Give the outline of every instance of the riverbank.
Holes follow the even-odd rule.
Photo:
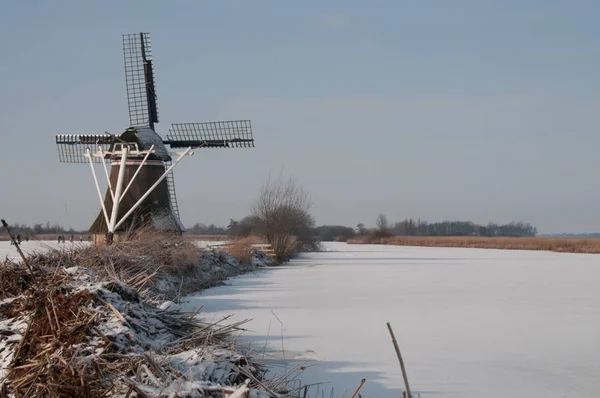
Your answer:
[[[252,355],[243,353],[237,345],[234,334],[241,332],[245,321],[228,322],[224,319],[205,322],[198,307],[191,312],[184,312],[177,303],[183,294],[221,284],[229,277],[252,271],[259,267],[272,264],[269,259],[257,252],[250,263],[244,264],[228,254],[213,250],[202,250],[192,243],[172,238],[154,236],[146,239],[103,247],[86,246],[72,250],[54,249],[31,254],[27,260],[32,268],[31,272],[21,263],[5,259],[0,264],[0,393],[2,397],[27,396],[31,397],[98,396],[123,397],[206,397],[216,395],[228,397],[269,397],[274,389],[282,396],[290,396],[285,380],[270,380],[265,377],[265,368]]]
[[[543,237],[490,237],[456,236],[447,237],[437,236],[398,236],[382,238],[378,238],[369,236],[360,236],[348,240],[347,243],[352,244],[379,244],[401,246],[446,247],[478,248],[483,249],[520,250],[534,250],[549,251],[569,253],[591,253],[596,254],[600,253],[600,238],[565,238]]]

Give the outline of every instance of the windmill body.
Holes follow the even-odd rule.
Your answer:
[[[131,183],[130,189],[121,193],[117,215],[117,219],[121,219],[139,200],[165,172],[166,166],[171,159],[166,148],[159,135],[149,128],[134,128],[127,131],[120,138],[137,145],[141,152],[137,155],[129,155],[124,161],[120,153],[111,160],[109,179],[110,183],[104,198],[104,207],[112,211],[114,190],[109,187],[118,187],[119,174],[121,163],[125,162],[122,186],[127,187]],[[185,229],[180,221],[176,206],[172,204],[168,181],[165,177],[138,206],[128,219],[114,232],[121,232],[134,231],[145,225],[164,231],[181,232]],[[97,238],[103,238],[108,231],[109,224],[101,211],[89,229]],[[145,160],[145,155],[153,146],[153,151]]]
[[[104,242],[109,244],[115,239],[123,239],[144,225],[160,230],[181,233],[184,229],[179,217],[173,174],[173,169],[185,156],[193,154],[192,149],[211,148],[254,147],[250,120],[173,124],[164,139],[154,129],[158,116],[150,38],[148,33],[123,35],[123,45],[130,126],[123,134],[58,134],[56,138],[60,160],[69,163],[89,163],[102,209],[90,228],[96,243]],[[107,182],[106,192],[103,198],[95,164],[102,164]]]

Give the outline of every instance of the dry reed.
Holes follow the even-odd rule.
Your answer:
[[[224,247],[224,251],[232,256],[242,263],[245,264],[250,264],[252,260],[254,250],[252,246],[252,239],[246,238],[241,238],[230,242]]]
[[[356,244],[381,244],[405,246],[448,247],[476,248],[493,249],[518,250],[537,250],[561,252],[576,253],[600,253],[600,238],[564,238],[542,237],[489,237],[455,236],[446,237],[436,236],[398,236],[386,238],[375,238],[367,236],[362,236],[349,239],[347,243]]]
[[[126,240],[114,242],[111,246],[101,245],[89,246],[75,250],[67,250],[55,249],[30,255],[29,260],[33,267],[62,267],[66,268],[75,266],[84,267],[92,270],[102,280],[120,281],[136,288],[146,293],[150,292],[155,285],[157,280],[168,275],[178,279],[183,279],[192,272],[192,266],[199,261],[202,251],[191,242],[184,239],[179,235],[157,231],[150,228],[142,228]]]
[[[67,396],[100,397],[110,394],[122,395],[129,390],[137,392],[136,397],[148,396],[140,390],[141,384],[140,373],[142,369],[147,377],[164,386],[181,376],[177,374],[166,364],[162,365],[153,360],[149,350],[139,354],[141,340],[135,336],[149,333],[147,327],[138,317],[148,315],[156,318],[148,324],[159,324],[174,338],[164,344],[162,349],[153,354],[164,355],[174,354],[191,349],[205,349],[209,346],[222,347],[232,332],[239,330],[243,322],[224,325],[219,322],[206,324],[187,313],[156,310],[143,304],[144,298],[123,284],[102,284],[106,288],[117,293],[120,299],[126,300],[120,308],[116,308],[102,296],[101,292],[78,288],[77,278],[63,268],[57,268],[52,272],[36,269],[36,275],[42,287],[38,289],[31,285],[22,285],[22,291],[10,301],[0,307],[1,318],[26,316],[27,326],[14,353],[3,388],[16,396],[31,397],[63,397]],[[107,336],[100,331],[102,323],[108,319],[112,313],[132,330],[121,335]],[[262,371],[254,366],[247,364],[248,360],[244,359],[243,367],[251,369],[255,377],[261,377]],[[237,384],[243,383],[245,377],[240,375],[231,382]],[[2,264],[18,273],[18,265]]]

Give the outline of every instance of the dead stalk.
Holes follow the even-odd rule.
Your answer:
[[[350,398],[354,398],[358,393],[359,391],[362,387],[366,381],[367,380],[363,378],[359,384],[350,397]]]
[[[411,390],[410,389],[407,376],[403,359],[397,342],[390,323],[388,322],[387,321],[387,326],[392,339],[393,344],[399,361],[406,390],[408,398],[412,398]]]

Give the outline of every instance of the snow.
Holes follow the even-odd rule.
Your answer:
[[[70,364],[76,367],[97,361],[100,354],[114,353],[135,359],[150,357],[162,366],[161,381],[152,372],[146,369],[145,376],[135,378],[136,386],[150,397],[169,396],[176,393],[183,397],[205,397],[204,391],[223,391],[225,396],[248,396],[256,398],[265,398],[270,395],[257,390],[251,390],[245,385],[234,387],[223,387],[235,382],[239,375],[241,366],[256,371],[252,363],[248,364],[245,357],[227,345],[210,344],[207,340],[206,326],[199,325],[206,335],[196,334],[197,342],[188,341],[185,346],[191,349],[180,351],[181,339],[188,339],[192,336],[185,333],[185,327],[179,328],[167,325],[176,325],[190,314],[178,314],[173,302],[164,302],[159,309],[145,302],[131,289],[116,282],[98,282],[87,269],[72,267],[67,273],[75,278],[63,283],[60,290],[64,298],[69,299],[79,292],[90,292],[95,298],[85,309],[94,313],[95,322],[94,332],[70,348],[76,349]],[[0,383],[4,379],[26,329],[30,314],[21,312],[13,318],[5,319],[0,318]],[[0,300],[0,305],[6,305],[24,297]],[[129,393],[118,394],[118,389],[115,396],[129,396]],[[105,344],[108,338],[112,344]],[[123,383],[120,379],[114,382]]]
[[[51,241],[44,240],[40,241],[31,240],[22,242],[20,246],[22,251],[26,255],[32,254],[36,252],[44,252],[53,249],[58,249],[71,250],[75,248],[82,247],[92,244],[92,243],[84,241],[79,243],[78,238],[72,242],[59,243],[55,240]],[[9,241],[0,241],[0,258],[3,259],[7,258],[20,261],[21,258],[15,246],[11,245]]]
[[[217,248],[223,245],[228,242],[226,241],[211,241],[199,240],[194,242],[198,247],[203,248]]]
[[[149,150],[153,144],[156,156],[163,160],[169,160],[169,155],[161,137],[155,132],[149,128],[138,127],[136,135],[140,143],[142,150]]]
[[[403,387],[399,366],[385,323],[391,323],[404,358],[413,395],[420,393],[422,397],[590,397],[600,395],[600,302],[598,255],[452,248],[432,248],[328,243],[327,252],[306,254],[284,267],[264,269],[229,280],[230,285],[205,290],[201,296],[188,296],[182,305],[190,309],[203,305],[203,316],[217,318],[234,313],[230,321],[252,318],[243,337],[260,352],[267,341],[266,361],[278,374],[303,360],[318,360],[302,376],[303,384],[332,381],[321,387],[327,397],[332,387],[337,398],[345,389],[351,392],[364,377],[367,381],[361,390],[362,397],[398,397]]]
[[[13,359],[14,353],[16,351],[6,348],[10,345],[16,345],[20,342],[22,334],[24,333],[27,327],[27,323],[22,319],[3,319],[0,315],[0,329],[6,337],[0,335],[0,381],[6,377],[7,371],[7,367]],[[8,303],[8,300],[0,301],[0,305]]]

